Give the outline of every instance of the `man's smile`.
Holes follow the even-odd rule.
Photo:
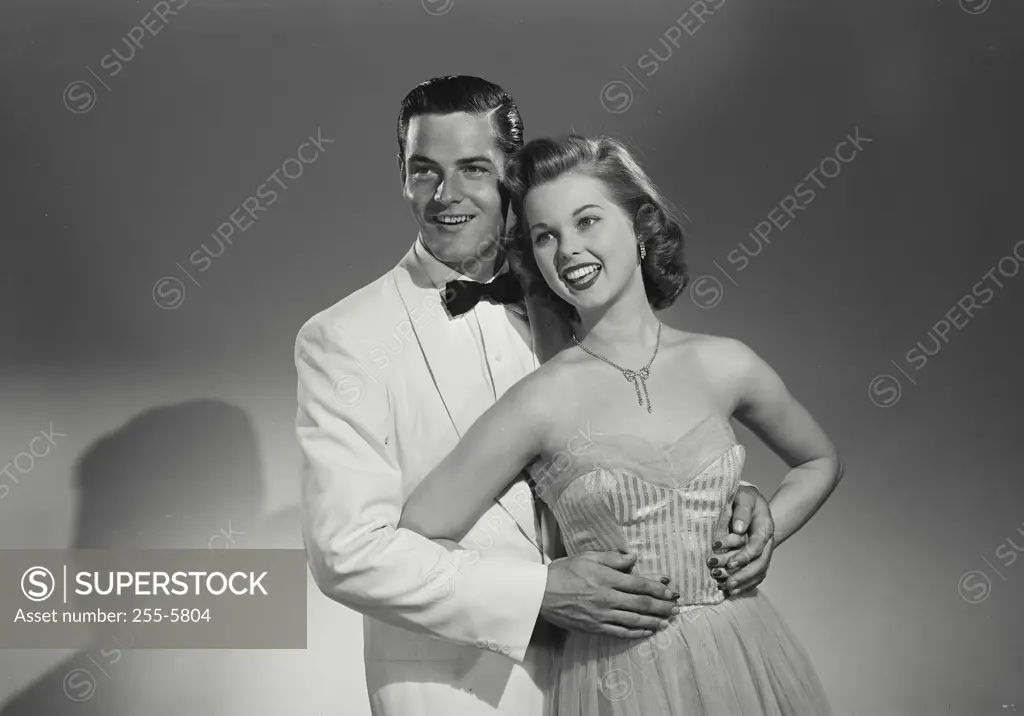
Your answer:
[[[460,226],[468,223],[475,218],[474,215],[466,214],[440,214],[434,216],[431,221],[435,224],[443,226]]]

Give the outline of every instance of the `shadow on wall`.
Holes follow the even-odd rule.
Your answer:
[[[76,482],[80,495],[74,546],[81,549],[163,549],[302,548],[298,509],[262,519],[258,518],[264,500],[263,473],[256,433],[249,417],[241,408],[216,400],[198,400],[175,405],[156,407],[136,416],[118,430],[94,442],[76,462]],[[68,658],[8,702],[0,711],[0,716],[129,715],[163,716],[223,713],[224,686],[217,677],[225,661],[225,653],[212,650],[126,651],[131,643],[118,643],[116,637],[111,637]]]

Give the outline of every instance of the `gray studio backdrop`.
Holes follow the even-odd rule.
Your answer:
[[[438,74],[471,73],[503,84],[519,102],[529,137],[570,132],[611,134],[631,142],[665,192],[690,213],[692,288],[663,318],[675,327],[738,337],[762,353],[824,425],[847,456],[847,479],[811,524],[777,553],[764,588],[810,651],[840,716],[1004,715],[1024,708],[1021,680],[1024,511],[1019,467],[1024,254],[1019,216],[1022,111],[1024,8],[1008,0],[612,2],[608,1],[390,0],[386,2],[254,0],[89,1],[5,0],[0,12],[0,154],[3,158],[0,278],[0,548],[171,546],[221,549],[300,545],[292,342],[303,320],[391,268],[414,240],[414,224],[399,194],[393,126],[399,100],[417,82]],[[367,714],[358,616],[322,597],[310,582],[308,650],[278,652],[130,652],[109,645],[82,652],[6,651],[0,657],[0,714]],[[785,473],[782,464],[742,430],[749,451],[748,478],[770,494]]]

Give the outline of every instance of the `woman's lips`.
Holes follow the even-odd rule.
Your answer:
[[[598,264],[583,264],[585,265],[576,266],[569,270],[562,273],[562,280],[569,288],[576,291],[585,290],[594,284],[603,268]],[[578,276],[575,278],[569,278],[570,274]],[[579,274],[581,269],[586,270]]]

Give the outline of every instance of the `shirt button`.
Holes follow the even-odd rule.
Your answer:
[[[496,362],[500,362],[502,359],[502,358],[501,354],[496,354],[494,355],[494,359]]]
[[[499,647],[497,643],[493,641],[491,641],[488,646],[493,651],[498,651]]]
[[[488,645],[486,641],[484,640],[477,640],[477,646],[480,648],[486,648]]]

